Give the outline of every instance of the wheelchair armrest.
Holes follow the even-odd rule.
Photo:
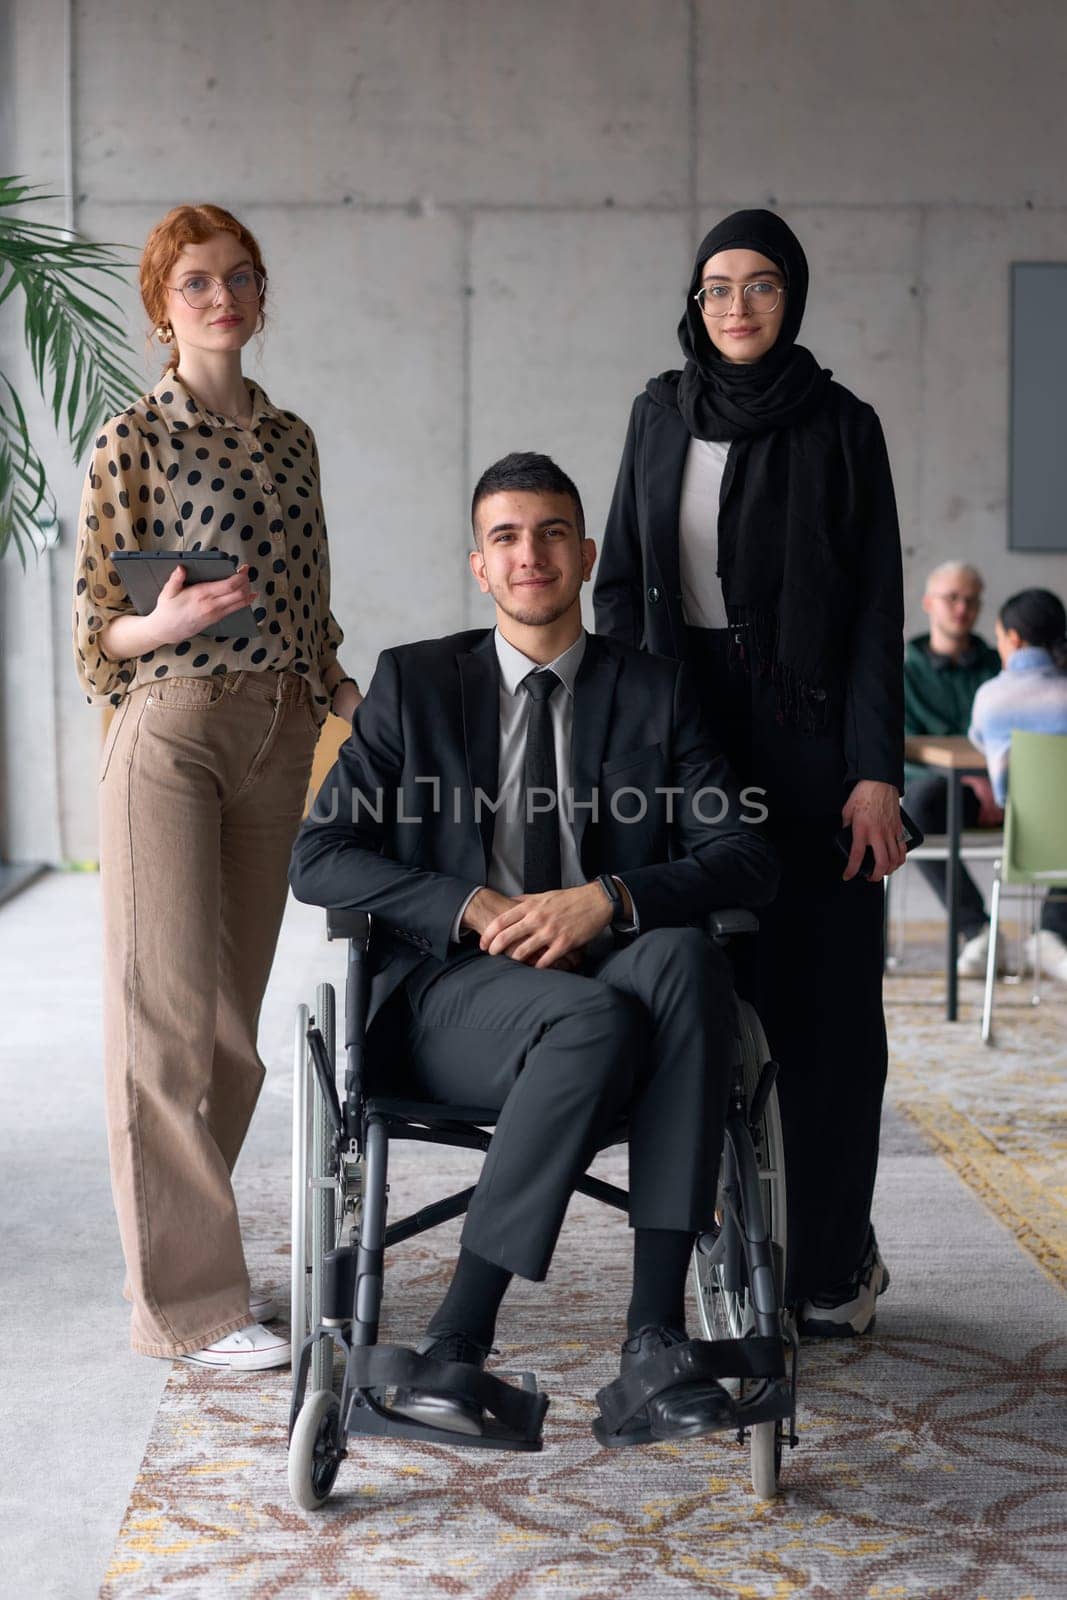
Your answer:
[[[707,920],[707,931],[713,937],[725,937],[746,933],[755,933],[759,927],[758,919],[753,912],[740,908],[725,908],[712,913]]]
[[[366,947],[370,936],[371,919],[369,913],[357,909],[332,907],[327,909],[327,938],[331,941],[338,939],[354,939]]]

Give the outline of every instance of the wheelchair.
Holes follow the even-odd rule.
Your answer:
[[[365,1029],[371,920],[364,911],[330,909],[327,913],[327,937],[348,940],[344,1019],[345,1070],[340,1094],[336,1076],[336,996],[330,983],[317,988],[314,1013],[298,1006],[294,1042],[291,1321],[293,1380],[289,1428],[288,1478],[292,1499],[305,1512],[322,1507],[332,1490],[351,1434],[414,1439],[461,1447],[540,1451],[548,1399],[528,1372],[514,1384],[493,1373],[437,1362],[410,1349],[377,1342],[386,1249],[465,1213],[473,1186],[387,1223],[388,1143],[398,1138],[486,1151],[499,1112],[473,1106],[425,1104],[368,1093]],[[782,1134],[774,1082],[777,1070],[753,1007],[738,998],[735,1049],[714,1228],[696,1241],[691,1268],[702,1330],[701,1358],[733,1395],[737,1443],[748,1444],[752,1490],[764,1500],[776,1495],[785,1445],[796,1446],[797,1334],[782,1304],[786,1243],[786,1194]],[[435,1383],[480,1404],[487,1421],[477,1437],[442,1430],[394,1411],[390,1401],[397,1388]],[[707,930],[719,943],[758,927],[752,913],[733,909],[711,917]],[[576,1190],[625,1212],[627,1192],[586,1173]],[[626,1379],[600,1390],[601,1428],[618,1411]],[[626,1140],[622,1127],[604,1139],[601,1149]]]

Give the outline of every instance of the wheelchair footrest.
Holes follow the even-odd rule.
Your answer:
[[[641,1361],[596,1394],[601,1414],[594,1420],[594,1434],[605,1445],[653,1443],[653,1436],[640,1414],[650,1401],[676,1385],[728,1378],[763,1380],[748,1402],[734,1400],[723,1420],[724,1431],[768,1418],[760,1409],[760,1401],[779,1403],[779,1386],[785,1395],[784,1410],[774,1415],[790,1415],[792,1394],[786,1375],[783,1343],[779,1338],[755,1337],[738,1340],[705,1341],[691,1340],[662,1350]]]
[[[436,1360],[401,1345],[372,1345],[351,1349],[347,1374],[353,1394],[346,1422],[347,1433],[413,1438],[463,1447],[540,1451],[543,1446],[542,1426],[550,1398],[538,1388],[534,1374],[521,1374],[519,1387],[469,1364]],[[471,1435],[438,1428],[395,1412],[385,1403],[384,1392],[400,1388],[418,1388],[454,1395],[480,1408],[484,1417],[481,1433]]]
[[[792,1417],[795,1404],[791,1382],[785,1378],[761,1383],[749,1393],[736,1402],[736,1418],[738,1426],[747,1428],[757,1423],[784,1420]]]

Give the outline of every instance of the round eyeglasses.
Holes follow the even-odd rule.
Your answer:
[[[783,293],[782,288],[772,281],[756,280],[744,285],[741,291],[745,308],[753,314],[766,315],[776,310]],[[734,303],[735,286],[724,283],[706,284],[693,296],[704,314],[710,317],[720,317],[728,315]]]
[[[262,296],[266,280],[264,275],[252,269],[240,269],[223,281],[205,274],[197,274],[188,278],[182,285],[170,286],[172,292],[180,293],[191,309],[206,309],[216,305],[224,289],[228,290],[235,301],[247,303],[257,302]]]

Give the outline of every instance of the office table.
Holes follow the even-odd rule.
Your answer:
[[[947,779],[947,824],[948,854],[946,864],[946,891],[948,920],[946,940],[946,1019],[955,1022],[958,1015],[958,925],[957,892],[962,812],[960,778],[970,775],[987,775],[986,762],[982,752],[964,736],[915,735],[906,737],[905,752],[907,760],[944,774]]]

